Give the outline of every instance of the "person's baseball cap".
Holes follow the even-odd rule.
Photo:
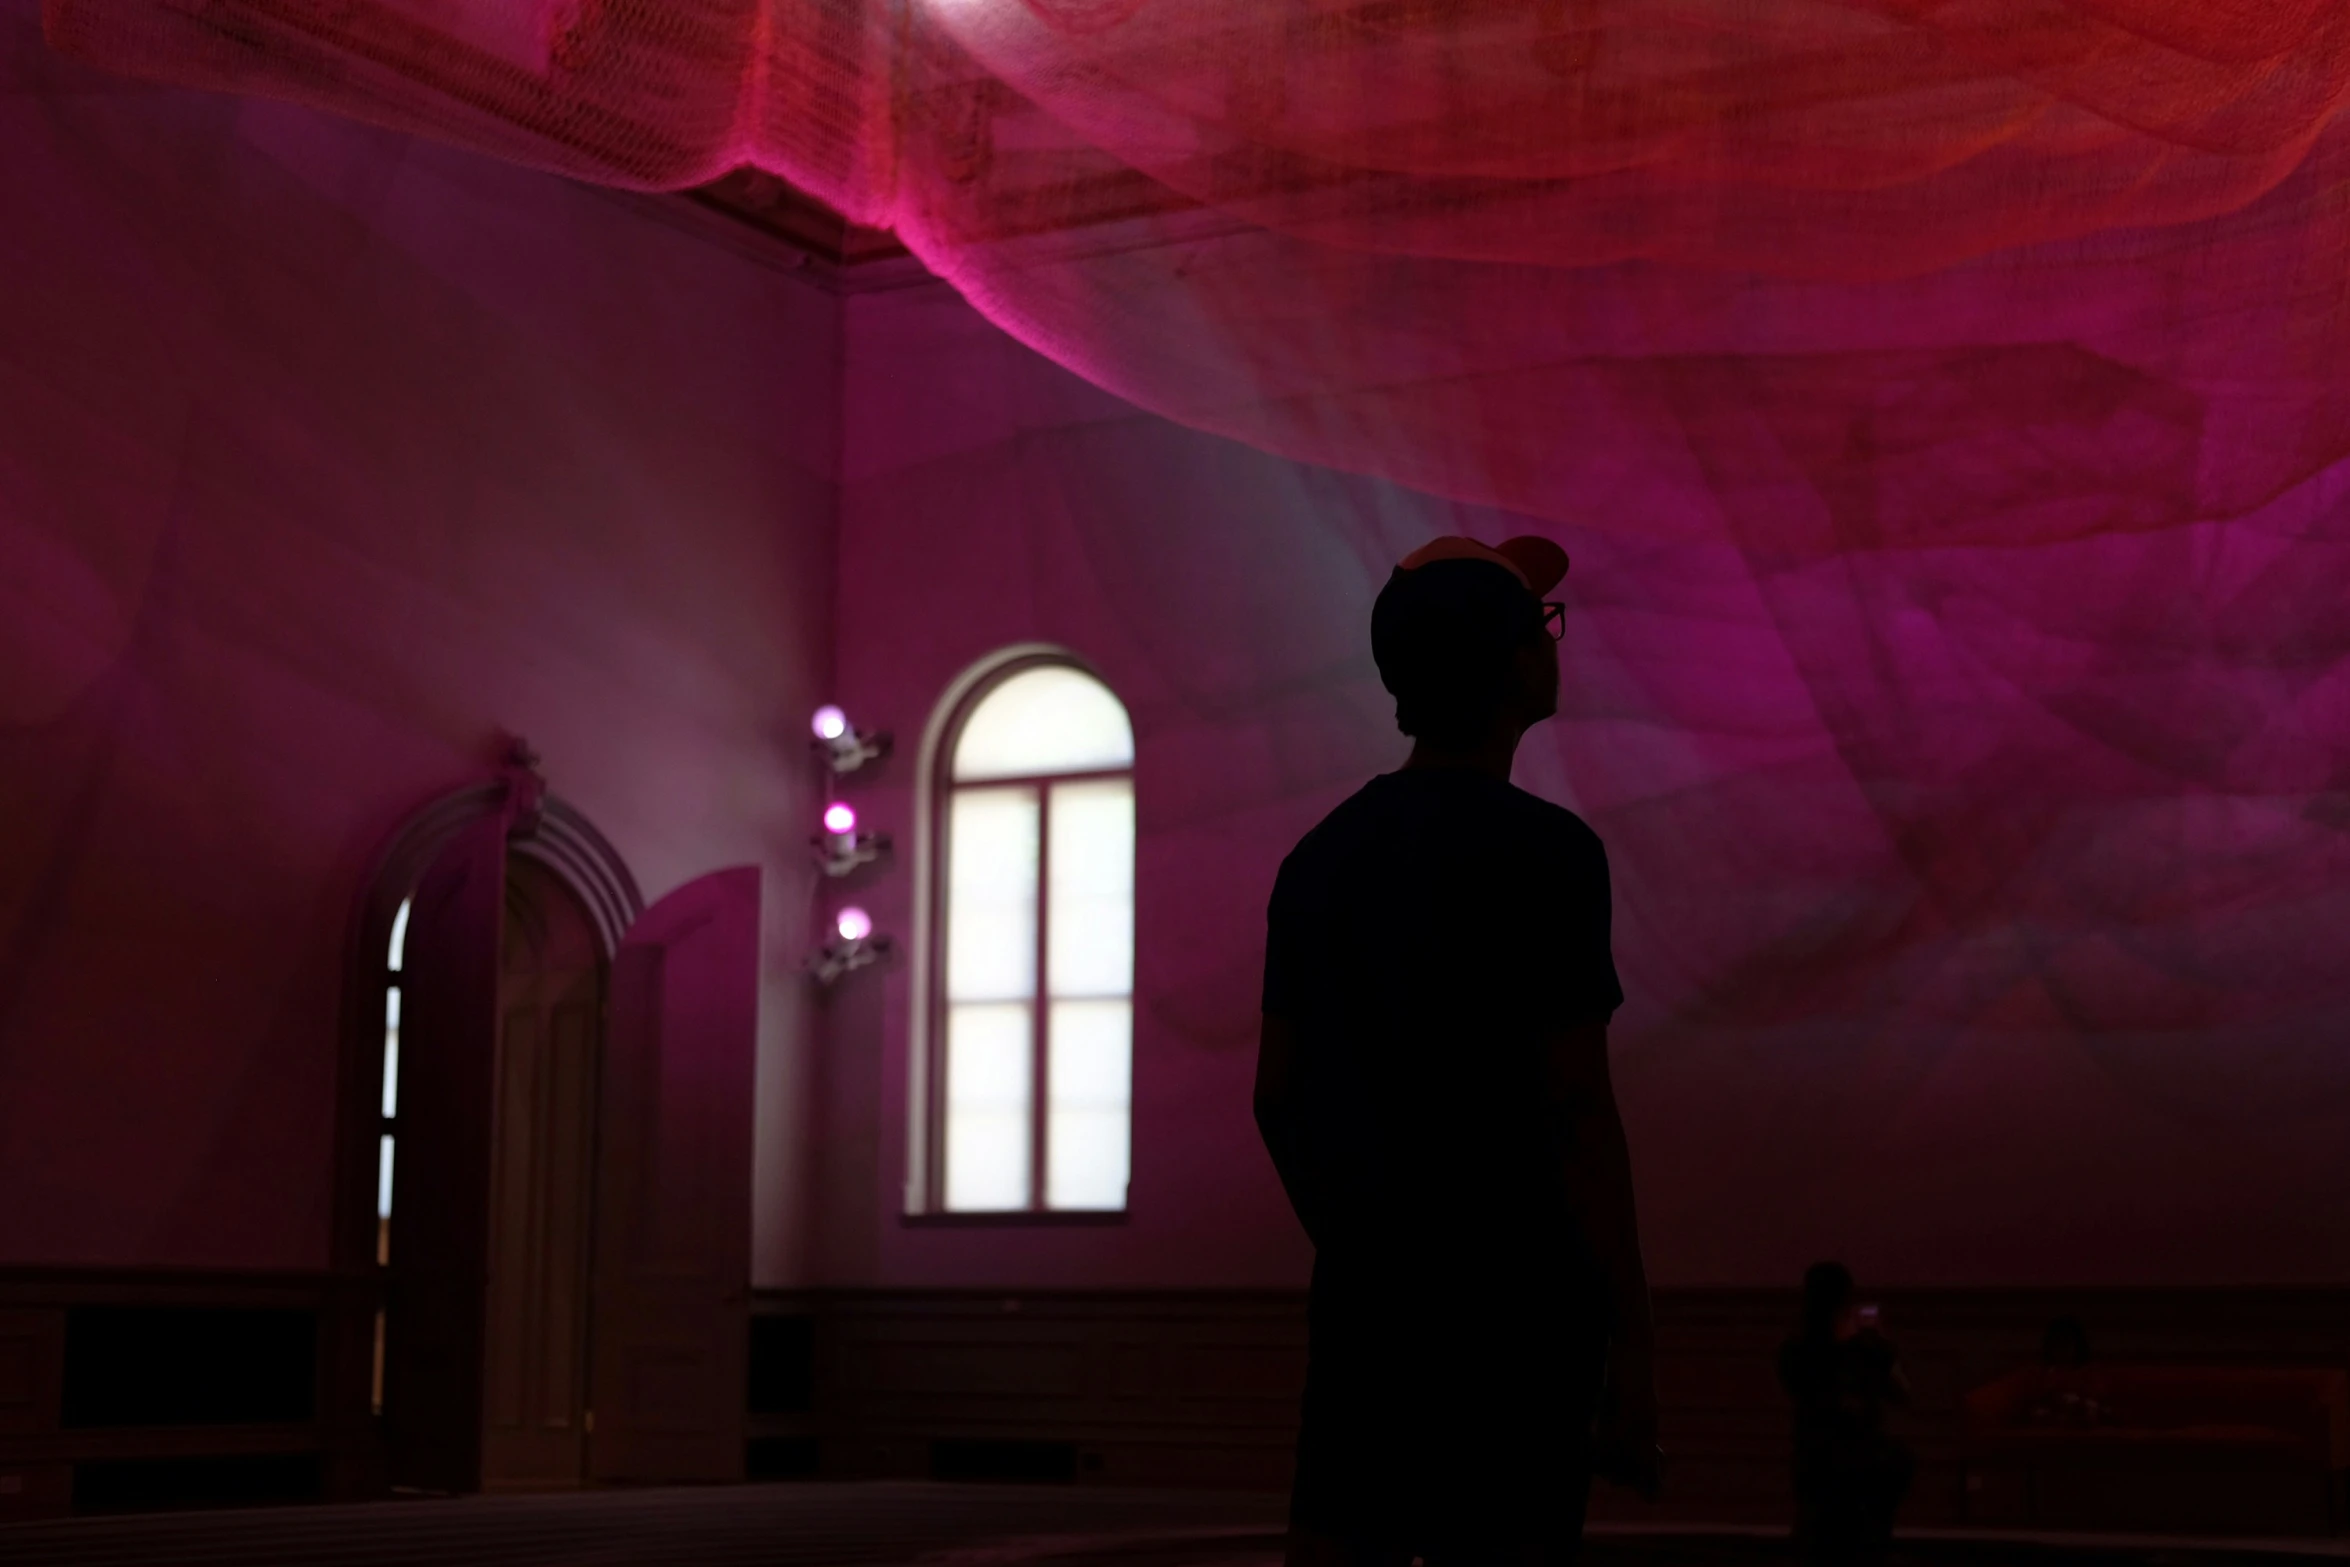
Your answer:
[[[1548,538],[1526,534],[1490,546],[1466,536],[1442,536],[1419,547],[1398,563],[1396,570],[1408,573],[1437,560],[1481,560],[1496,564],[1511,572],[1537,598],[1551,590],[1568,573],[1569,559],[1563,548]]]

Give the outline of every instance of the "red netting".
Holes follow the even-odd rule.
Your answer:
[[[1139,405],[1282,452],[1524,514],[1600,547],[1615,576],[1577,573],[1581,593],[1646,593],[1702,626],[1707,582],[1636,583],[1665,565],[1720,574],[1722,634],[1652,650],[1650,687],[1620,701],[1687,737],[1693,793],[1616,813],[1661,881],[1668,862],[1792,900],[1692,962],[1691,1005],[1763,1020],[1878,1004],[1887,986],[1950,1017],[2026,1016],[2120,1042],[2228,1035],[2243,1060],[2346,1018],[2333,958],[2350,901],[2350,526],[2339,463],[2350,447],[2350,136],[2338,112],[2350,71],[2350,9],[2335,0],[255,0],[47,0],[57,45],[130,71],[314,103],[597,181],[683,187],[752,161],[904,241],[1002,327]],[[1675,940],[1705,946],[1706,910],[1679,904]]]

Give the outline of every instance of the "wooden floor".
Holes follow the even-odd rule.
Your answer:
[[[1124,1567],[1233,1567],[1250,1554],[1277,1561],[1283,1499],[1256,1494],[1137,1492],[1061,1487],[793,1483],[684,1489],[624,1490],[84,1518],[0,1527],[0,1565],[19,1567],[473,1567],[979,1567],[1115,1558]]]
[[[594,1567],[1278,1567],[1283,1499],[1269,1495],[876,1482],[853,1484],[802,1483],[493,1497],[105,1517],[0,1526],[1,1567]],[[2200,1540],[1905,1531],[1891,1567],[2309,1567],[2310,1558],[2350,1558],[2350,1540]],[[1797,1567],[1784,1533],[1757,1529],[1595,1525],[1587,1540],[1586,1567]]]

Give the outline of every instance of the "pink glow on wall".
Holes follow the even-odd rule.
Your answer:
[[[794,730],[829,688],[837,317],[832,299],[623,198],[306,112],[125,83],[47,50],[32,6],[5,0],[0,18],[0,318],[0,706],[0,1248],[0,1262],[294,1268],[325,1264],[335,1053],[348,921],[369,856],[411,810],[489,772],[499,725],[529,736],[555,788],[616,843],[649,900],[716,867],[759,861],[766,869],[761,1017],[759,1278],[789,1282],[805,1268],[793,1199],[804,1190],[804,985],[791,963],[820,930],[800,834],[823,801]]]

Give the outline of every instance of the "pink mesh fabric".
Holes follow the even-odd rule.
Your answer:
[[[2350,286],[2350,7],[2333,0],[345,0],[47,0],[56,46],[131,72],[315,104],[594,181],[679,188],[754,162],[906,243],[1004,329],[1139,406],[1291,456],[1389,478],[1577,539],[1576,592],[1670,600],[1683,625],[1719,597],[1722,635],[1622,655],[1650,684],[1621,703],[1686,737],[1688,785],[1614,812],[1659,887],[1672,854],[1747,890],[1737,932],[1712,931],[1706,898],[1651,913],[1646,937],[1693,954],[1684,983],[1657,973],[1689,1018],[1755,1023],[1885,1014],[2073,1032],[2138,1063],[2179,1041],[2225,1039],[2242,1074],[2350,1021],[2336,966],[2350,901]],[[2266,1079],[2276,1112],[2350,1104],[2340,1054]],[[1581,719],[1621,716],[1585,691]]]
[[[2334,113],[2350,76],[2350,8],[2324,0],[1787,0],[478,0],[46,0],[55,45],[130,72],[307,102],[599,182],[679,188],[755,163],[904,241],[1005,328],[1140,405],[1283,452],[1569,523],[1794,551],[2038,542],[2242,515],[2327,467],[2346,447],[2338,377],[2346,145]]]

